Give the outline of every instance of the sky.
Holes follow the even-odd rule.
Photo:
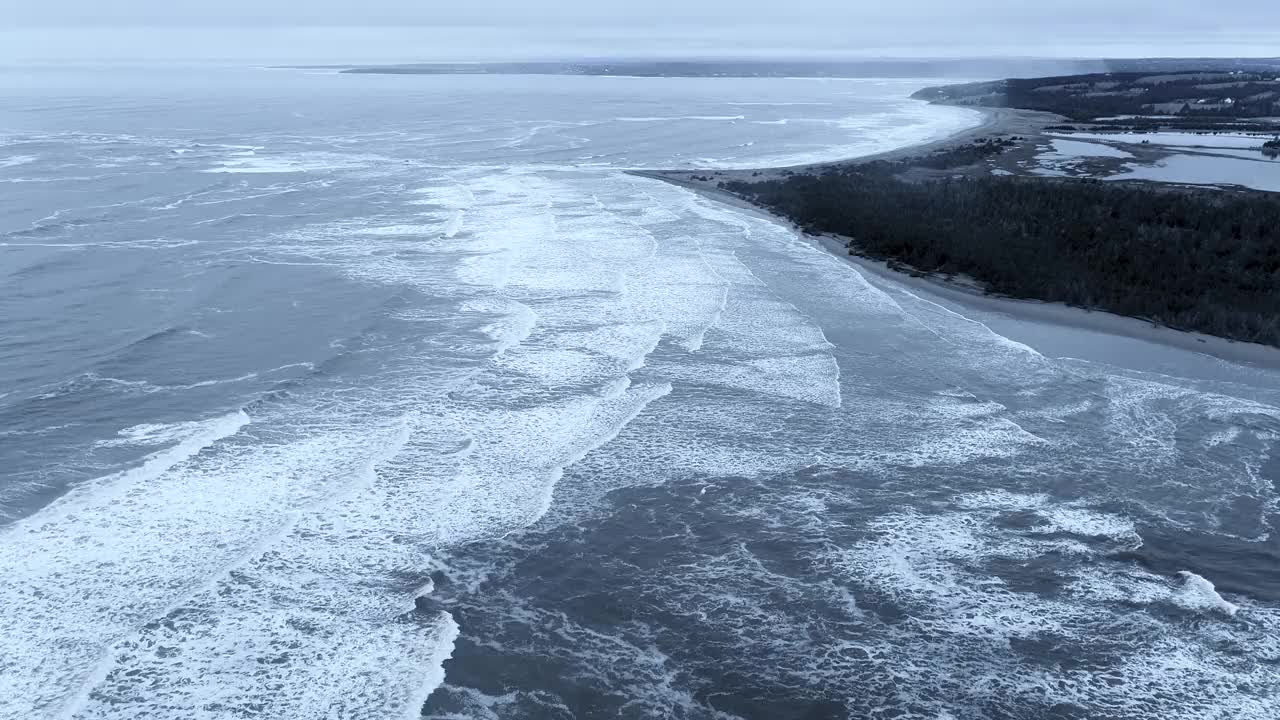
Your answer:
[[[571,58],[612,56],[913,57],[998,56],[1087,57],[1107,56],[1280,55],[1280,13],[1273,0],[987,0],[108,0],[0,0],[0,60],[189,58],[194,60],[243,59],[280,62],[393,62]]]

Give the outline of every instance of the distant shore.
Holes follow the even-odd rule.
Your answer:
[[[631,174],[657,179],[692,188],[716,190],[717,183],[739,181],[751,182],[778,179],[791,174],[815,173],[878,161],[896,161],[955,148],[988,137],[1022,137],[1029,140],[1041,139],[1047,126],[1065,122],[1061,116],[1043,112],[1003,108],[966,107],[982,116],[978,124],[946,135],[921,142],[869,155],[796,165],[737,169],[635,170]]]
[[[685,169],[681,170],[635,169],[628,171],[631,175],[653,179],[689,189],[722,203],[766,213],[772,218],[788,224],[792,223],[719,187],[720,183],[739,181],[754,182],[780,179],[793,174],[816,173],[874,162],[900,160],[963,146],[985,137],[1017,135],[1030,139],[1042,137],[1045,127],[1063,121],[1060,116],[1034,111],[1000,108],[967,107],[983,116],[979,124],[939,137],[874,154],[798,165],[731,169]]]
[[[812,174],[880,161],[895,161],[958,148],[986,138],[1021,138],[1008,155],[1013,163],[1045,139],[1045,128],[1063,122],[1063,117],[1044,112],[999,108],[973,108],[984,115],[982,123],[944,137],[876,154],[797,166],[723,170],[633,170],[631,174],[673,184],[713,200],[770,218],[809,238],[817,246],[850,263],[875,284],[886,281],[963,309],[1003,316],[1013,320],[1052,325],[1157,344],[1223,360],[1267,368],[1280,368],[1280,348],[1170,328],[1137,318],[1058,303],[1008,297],[984,292],[979,285],[935,274],[918,273],[904,267],[892,268],[888,262],[849,254],[847,246],[850,239],[839,235],[813,235],[793,222],[719,187],[720,183],[779,180],[797,174]],[[1010,335],[1014,339],[1035,347],[1034,340]]]

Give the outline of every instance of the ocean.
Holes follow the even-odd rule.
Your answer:
[[[1270,719],[1280,716],[1280,539],[1276,539],[1280,374],[1148,344],[1127,352],[1168,359],[1169,372],[1062,350],[1074,329],[1057,328],[1053,351],[1006,336],[957,307],[857,269],[776,221],[625,170],[781,166],[879,152],[974,127],[979,114],[905,99],[929,80],[340,75],[329,70],[176,66],[0,68],[0,663],[0,718],[911,718]]]

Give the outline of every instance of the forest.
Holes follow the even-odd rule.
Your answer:
[[[849,252],[926,273],[963,274],[982,282],[991,293],[1067,304],[1140,318],[1177,329],[1197,331],[1232,339],[1280,346],[1280,194],[1178,189],[1143,184],[1019,177],[952,178],[912,183],[896,178],[884,164],[833,169],[821,174],[795,174],[781,180],[724,183],[722,188],[788,218],[810,232],[847,236]]]

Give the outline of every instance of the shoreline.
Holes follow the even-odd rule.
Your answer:
[[[690,191],[708,199],[750,212],[784,225],[820,249],[845,260],[875,286],[887,282],[913,293],[922,292],[930,296],[927,300],[1007,320],[1015,334],[1005,336],[1034,348],[1038,342],[1015,330],[1018,323],[1034,323],[1162,346],[1217,360],[1262,369],[1280,369],[1280,348],[1172,328],[1134,317],[1059,303],[989,294],[978,287],[966,285],[956,279],[928,273],[914,273],[889,267],[889,262],[847,253],[848,238],[834,235],[813,235],[786,218],[716,186],[719,182],[771,180],[791,174],[820,172],[826,169],[846,167],[884,160],[899,160],[965,145],[985,137],[1027,136],[1026,144],[1044,135],[1044,127],[1062,121],[1062,117],[1043,112],[998,108],[973,108],[987,115],[982,124],[946,136],[876,154],[797,166],[723,170],[628,170],[631,175],[665,182]]]

